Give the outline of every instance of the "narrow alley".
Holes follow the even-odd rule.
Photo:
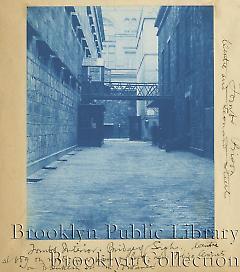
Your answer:
[[[29,7],[27,11],[27,144],[27,226],[31,229],[40,231],[60,228],[70,234],[72,224],[78,229],[93,230],[93,236],[82,239],[108,239],[106,225],[111,226],[112,239],[123,239],[115,229],[122,230],[147,227],[159,231],[160,238],[185,238],[173,236],[174,226],[178,225],[183,235],[185,227],[195,226],[197,230],[214,229],[214,101],[213,6],[140,6],[81,6]],[[146,239],[148,237],[132,237]]]
[[[84,229],[97,229],[97,239],[105,239],[105,224],[115,224],[120,227],[126,227],[133,223],[137,227],[143,224],[151,224],[166,230],[162,238],[170,238],[172,234],[170,226],[174,224],[193,224],[199,228],[213,228],[214,218],[213,161],[190,153],[177,151],[168,153],[163,150],[154,147],[148,142],[129,141],[125,139],[108,139],[100,149],[96,147],[79,149],[66,155],[52,165],[54,169],[42,169],[34,174],[34,178],[43,178],[38,182],[28,183],[28,226],[34,229],[42,229],[55,228],[61,224],[67,228],[71,223]]]

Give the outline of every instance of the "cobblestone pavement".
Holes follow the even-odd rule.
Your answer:
[[[154,234],[156,230],[163,229],[157,233],[159,238],[173,238],[174,224],[178,229],[177,238],[184,238],[182,230],[194,227],[200,230],[206,229],[213,229],[214,223],[214,200],[213,161],[200,157],[188,152],[172,152],[168,153],[153,146],[148,142],[131,142],[127,140],[106,140],[102,148],[82,148],[60,158],[68,160],[55,162],[52,166],[57,166],[56,170],[40,170],[33,176],[43,178],[40,182],[28,183],[28,227],[35,230],[48,230],[54,228],[58,230],[60,225],[70,233],[72,223],[76,229],[84,230],[82,239],[86,239],[87,230],[96,229],[95,238],[104,239],[108,238],[119,239],[120,229],[128,230],[127,235],[134,233],[134,237],[138,239],[138,234],[131,225],[141,230],[141,238],[151,238],[150,233]],[[105,224],[110,224],[111,236],[108,236],[108,228]],[[144,225],[147,234],[143,237]],[[92,233],[90,238],[94,238],[94,231]]]

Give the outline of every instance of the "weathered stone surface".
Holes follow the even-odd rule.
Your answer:
[[[190,137],[189,147],[193,150],[198,150],[204,155],[213,157],[213,100],[214,96],[213,89],[214,72],[213,59],[213,8],[210,6],[197,6],[193,7],[164,7],[158,17],[157,25],[159,29],[158,36],[158,40],[159,52],[158,56],[159,66],[159,75],[160,93],[163,95],[173,95],[175,104],[174,111],[175,118],[174,123],[174,137],[185,137],[188,133]],[[188,110],[187,101],[189,99],[190,104]],[[164,19],[160,25],[160,17]],[[188,125],[191,129],[188,131]],[[164,16],[164,9],[166,12]]]
[[[77,123],[78,105],[80,101],[80,90],[76,84],[71,84],[69,77],[66,80],[61,73],[61,67],[56,70],[49,55],[46,52],[47,60],[43,51],[42,56],[37,49],[36,40],[31,33],[28,33],[27,70],[27,121],[28,163],[33,162],[76,144],[77,140]],[[63,65],[67,66],[72,74],[76,78],[81,71],[81,67],[83,56],[82,48],[72,29],[70,18],[66,13],[63,7],[50,8],[44,7],[39,8],[38,7],[28,8],[28,24],[35,32],[42,41],[56,54],[55,57],[62,61]]]
[[[28,21],[31,25],[41,36],[41,37],[57,55],[61,60],[65,64],[69,67],[74,74],[76,76],[81,73],[82,66],[82,61],[84,53],[82,48],[72,29],[71,18],[65,11],[64,7],[56,7],[52,8],[46,7],[28,7]]]
[[[63,156],[69,160],[65,162],[57,162],[57,170],[42,170],[35,174],[35,178],[43,178],[41,182],[28,184],[28,226],[36,230],[56,228],[62,223],[66,229],[72,224],[81,229],[96,229],[98,238],[106,239],[105,224],[116,224],[120,227],[129,228],[130,223],[140,228],[143,224],[153,224],[153,228],[164,228],[162,238],[172,238],[172,224],[193,224],[200,230],[207,228],[212,230],[214,226],[214,183],[213,162],[209,159],[203,158],[188,152],[172,152],[168,153],[153,146],[148,142],[136,142],[114,139],[116,140],[107,140],[102,148],[86,148],[72,156]],[[113,238],[119,238],[116,234]]]

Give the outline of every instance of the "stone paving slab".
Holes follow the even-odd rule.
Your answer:
[[[61,224],[67,229],[72,224],[81,229],[97,229],[97,238],[106,239],[106,224],[116,224],[120,228],[128,229],[131,223],[138,227],[151,224],[155,228],[164,230],[161,238],[172,238],[172,225],[192,224],[199,229],[213,229],[214,223],[214,186],[213,161],[200,157],[188,152],[172,152],[168,153],[153,146],[148,142],[137,142],[125,140],[106,140],[102,148],[83,148],[79,151],[74,151],[75,156],[65,155],[66,162],[57,162],[57,170],[42,170],[34,174],[35,177],[44,177],[41,181],[28,184],[28,227],[36,230],[56,228]],[[119,239],[119,234],[113,233],[112,238]]]

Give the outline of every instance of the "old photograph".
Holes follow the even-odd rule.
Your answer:
[[[27,231],[29,239],[45,240],[74,239],[78,240],[97,239],[193,239],[214,237],[214,67],[213,6],[51,6],[33,7],[27,7],[27,118],[27,225],[21,231]],[[16,226],[16,235],[20,233],[20,226]]]

